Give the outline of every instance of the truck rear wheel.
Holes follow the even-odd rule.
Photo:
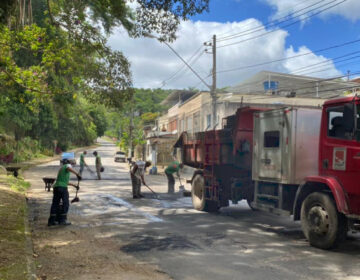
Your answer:
[[[344,215],[338,212],[334,200],[329,195],[319,192],[315,192],[306,197],[302,204],[301,211],[301,225],[305,236],[309,241],[312,246],[323,249],[329,249],[335,247],[340,242],[345,239],[347,231],[346,224],[346,219]]]
[[[197,174],[192,181],[192,187],[191,191],[192,201],[193,205],[196,210],[210,212],[216,212],[218,209],[217,203],[215,201],[207,200],[205,197],[205,183],[204,178],[201,174]]]
[[[257,211],[259,210],[255,208],[250,204],[254,201],[251,199],[247,199],[247,202],[248,206],[252,209],[250,210]]]

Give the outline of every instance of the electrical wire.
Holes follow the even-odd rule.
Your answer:
[[[320,87],[322,83],[334,81],[345,77],[355,76],[360,74],[360,71],[357,71],[347,75],[332,77],[334,78],[322,79],[303,83],[302,86],[298,87],[288,87],[290,86],[279,87],[275,90],[280,91],[292,91],[301,90],[312,89],[317,86]],[[351,87],[342,87],[340,88],[336,88],[323,90],[322,92],[326,92],[345,89],[349,88],[353,88]],[[247,86],[250,85],[254,86],[263,84],[262,82],[258,82],[256,83],[248,83]],[[253,91],[250,93],[255,94],[260,94],[265,92],[263,91]],[[360,84],[357,86],[353,86],[356,88],[360,88]],[[240,86],[243,87],[246,87],[246,84]],[[336,83],[338,82],[334,82],[334,85],[338,86]],[[344,80],[342,83],[346,83]]]
[[[172,79],[186,67],[185,63],[184,65],[183,63],[182,66],[176,71],[166,79],[164,79],[161,83],[162,87],[164,87],[168,81]],[[188,63],[190,64],[193,62],[191,62],[194,57],[200,52],[203,47],[203,45],[201,45],[193,54],[188,60]]]
[[[184,71],[183,71],[175,77],[175,76],[170,79],[167,80],[167,82],[170,80],[177,80],[182,77],[187,73],[188,73],[189,69],[187,68],[185,68]],[[200,52],[194,60],[193,58],[193,60],[189,65],[193,66],[201,57],[205,52]],[[166,81],[165,84],[163,81],[163,86],[162,86],[163,88],[166,84]]]
[[[360,73],[354,72],[355,73],[340,76],[336,76],[331,78],[323,79],[318,79],[310,77],[309,78],[309,79],[313,79],[312,81],[304,82],[303,85],[311,85],[310,87],[300,88],[301,89],[306,89],[311,87],[312,88],[314,83],[318,83],[320,84],[324,82],[329,82],[329,81],[342,79],[342,78],[356,75],[360,74]],[[243,87],[247,87],[252,86],[263,85],[263,82],[253,82],[249,83],[241,84],[238,86]],[[289,90],[289,89],[288,85],[287,87],[279,87],[278,90]],[[259,92],[262,93],[263,91]],[[295,88],[290,89],[291,90]]]
[[[279,25],[286,22],[294,20],[296,18],[298,18],[318,9],[329,5],[332,3],[336,2],[339,0],[334,0],[327,3],[321,6],[309,10],[304,13],[294,16],[297,13],[307,9],[315,6],[327,0],[322,0],[313,4],[294,12],[280,19],[285,19],[283,20],[277,20],[271,21],[262,25],[258,27],[251,28],[247,30],[237,33],[223,37],[218,38],[217,41],[218,42],[229,40],[247,35],[255,33],[259,31],[262,31],[264,28]]]
[[[360,42],[360,39],[356,39],[358,40],[349,41],[341,44],[328,47],[309,52],[292,56],[280,59],[270,61],[251,65],[244,66],[236,68],[223,70],[217,71],[217,74],[230,72],[235,71],[248,69],[266,65],[273,64],[272,63],[285,61],[291,59],[297,58],[316,53],[318,53],[342,47]]]
[[[318,70],[310,72],[307,72],[304,74],[301,75],[307,75],[311,74],[318,73],[330,70],[333,70],[333,67],[329,67],[327,68],[323,68],[322,70]],[[346,63],[345,63],[338,65],[338,67],[343,66],[354,64],[360,62],[357,60],[353,61],[350,62]],[[360,56],[356,56],[358,57],[353,57],[356,58],[360,58]],[[351,59],[353,59],[352,57]],[[348,58],[347,60],[349,60]]]
[[[290,72],[292,74],[305,71],[309,68],[312,68],[317,67],[320,65],[325,64],[345,61],[354,58],[358,57],[357,56],[348,58],[344,60],[338,60],[338,59],[354,55],[360,53],[360,51],[357,51],[350,53],[340,56],[320,62],[309,65],[302,67],[296,69]]]
[[[217,46],[217,48],[221,48],[238,44],[252,40],[257,39],[270,34],[279,30],[281,28],[279,27],[278,27],[273,30],[268,31],[262,34],[252,37],[239,41],[236,42],[223,45]],[[297,23],[315,16],[339,5],[349,0],[342,0],[342,1],[331,6],[323,9],[308,16],[302,19],[298,20],[295,21],[289,24],[280,27],[282,28],[291,26]]]
[[[276,21],[280,19],[285,18],[290,15],[290,13],[289,15],[290,10],[288,10],[281,13],[279,18],[275,20],[264,23],[267,24],[271,22]],[[309,2],[310,1],[315,1],[313,0],[305,0],[301,2],[303,3],[299,3],[295,5],[294,4],[292,8],[296,7],[301,6],[305,3]],[[234,31],[230,31],[226,32],[218,34],[219,38],[225,37],[227,37],[223,35],[225,35],[233,32]],[[243,26],[244,27],[250,26],[254,23],[251,22]],[[230,34],[229,36],[231,36]]]

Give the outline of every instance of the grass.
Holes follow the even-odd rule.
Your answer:
[[[29,187],[30,187],[30,183],[25,181],[23,178],[19,177],[17,178],[13,176],[1,176],[0,179],[0,183],[4,184],[7,186],[9,186],[12,191],[24,194]]]
[[[22,179],[18,179],[12,176],[0,176],[0,259],[0,280],[8,280],[12,279],[23,280],[27,279],[27,275],[26,242],[25,219],[27,219],[27,207],[24,193],[31,185]]]

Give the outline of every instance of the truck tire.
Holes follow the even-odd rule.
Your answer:
[[[250,204],[254,201],[250,199],[247,199],[247,203],[249,207],[250,207],[252,211],[257,211],[259,210],[255,208]]]
[[[346,238],[347,229],[346,224],[346,219],[343,214],[338,212],[334,200],[327,194],[318,192],[314,192],[307,196],[303,202],[301,208],[301,224],[304,235],[309,241],[310,245],[322,249],[330,249],[335,247]]]
[[[218,209],[217,203],[215,201],[207,200],[205,197],[205,183],[204,178],[201,174],[197,174],[192,181],[192,186],[191,190],[192,202],[195,209],[201,211],[212,212],[216,212]]]

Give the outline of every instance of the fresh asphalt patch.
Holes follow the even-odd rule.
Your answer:
[[[159,234],[155,232],[154,233],[150,232],[151,233],[144,233],[132,235],[131,238],[132,242],[128,244],[121,247],[121,251],[128,253],[132,253],[143,252],[152,250],[161,251],[173,250],[192,249],[201,249],[197,245],[188,240],[185,236],[179,235],[170,234],[167,236],[159,236]]]

